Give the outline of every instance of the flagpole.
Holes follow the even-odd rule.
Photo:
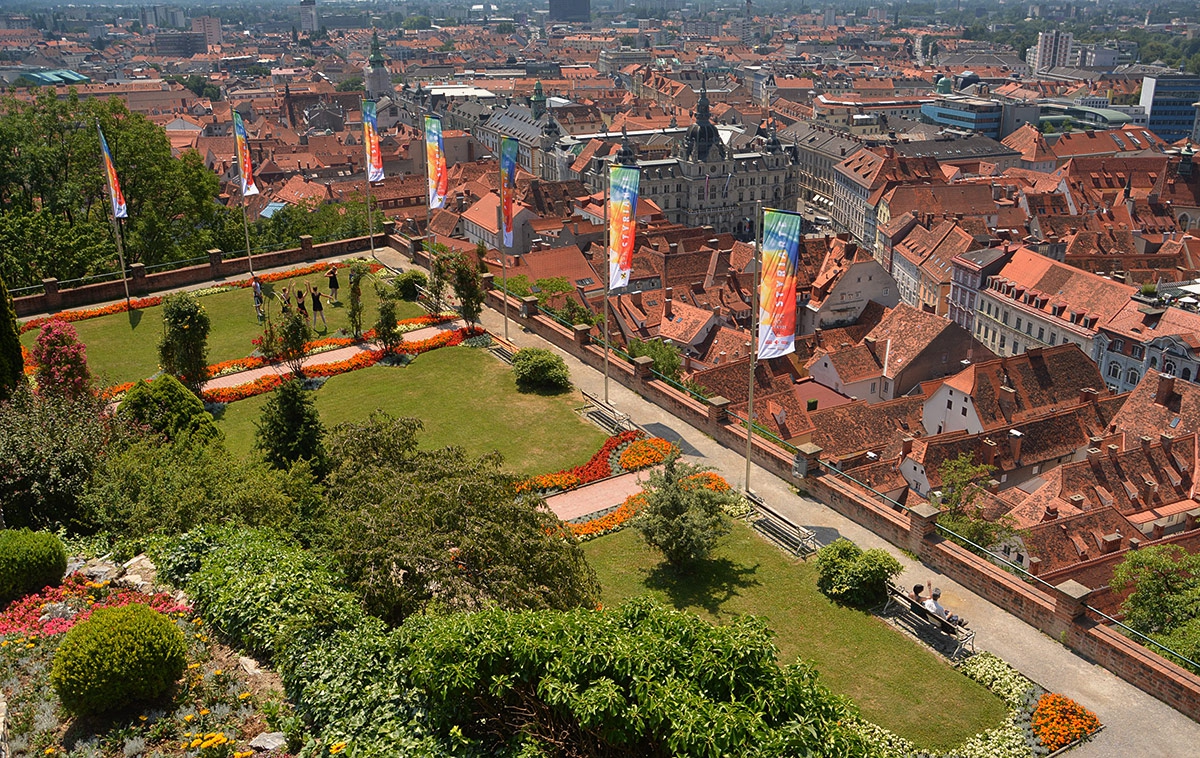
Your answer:
[[[499,234],[498,249],[502,267],[502,290],[504,333],[504,340],[509,340],[507,273],[507,257],[504,251],[504,187],[505,177],[503,167],[503,159],[501,158],[500,178],[501,182],[500,199],[497,209],[497,217]]]
[[[763,206],[759,200],[756,211],[756,228],[753,285],[751,295],[751,326],[750,330],[751,342],[749,369],[747,420],[747,441],[745,471],[745,490],[748,495],[751,491],[750,487],[752,462],[751,461],[753,438],[754,418],[753,403],[758,341],[757,331],[758,311],[758,298],[761,275],[761,258]]]
[[[109,209],[115,237],[127,308],[132,304],[129,291],[127,270],[123,253],[123,244],[119,221],[113,208],[113,188],[108,173],[108,168],[102,142],[101,158],[102,164],[102,170],[106,178],[106,184],[110,198]],[[103,141],[99,118],[96,122],[98,133]]]
[[[371,169],[370,144],[364,145],[366,155],[365,168],[366,201],[367,205],[368,227],[368,233],[371,256],[375,258],[373,221],[371,197],[371,184],[370,177]],[[360,117],[365,123],[364,104],[364,98],[360,98]],[[364,128],[364,138],[366,137]]]
[[[242,211],[247,257],[249,268],[249,272],[251,276],[255,276],[252,257],[248,224],[248,212],[247,210],[248,198],[243,192],[242,199]]]
[[[603,202],[603,213],[605,233],[605,254],[603,264],[606,284],[604,302],[604,400],[605,404],[609,404],[609,352],[610,332],[609,315],[610,307],[609,302],[612,275],[607,270],[610,264],[608,259],[611,255],[611,227],[609,217],[609,200],[611,176],[611,167],[606,165],[605,172]]]

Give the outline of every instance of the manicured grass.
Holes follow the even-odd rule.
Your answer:
[[[777,635],[781,663],[801,658],[814,661],[824,683],[836,692],[852,697],[868,720],[885,727],[927,749],[948,749],[977,733],[1000,723],[1006,714],[1002,701],[973,681],[953,670],[944,660],[874,616],[834,604],[817,590],[815,563],[790,558],[739,522],[701,569],[683,579],[660,567],[660,556],[649,549],[635,529],[626,529],[585,543],[583,548],[601,583],[603,602],[609,606],[639,595],[650,594],[668,606],[693,612],[717,624],[742,613],[764,617]]]
[[[90,368],[103,385],[112,385],[149,377],[158,371],[157,344],[162,332],[161,306],[138,311],[121,313],[72,323],[81,341],[85,344]],[[249,356],[254,348],[250,341],[260,335],[262,328],[256,317],[251,289],[240,289],[204,296],[200,300],[210,317],[211,327],[208,343],[208,359],[210,363]],[[324,305],[328,330],[318,325],[315,336],[333,335],[339,328],[350,329],[344,304],[348,299],[346,276],[342,275],[341,306]],[[283,280],[264,285],[264,293],[271,304],[271,314],[279,314],[278,303],[271,295],[280,288],[310,282],[319,286],[328,295],[325,278],[318,273],[306,277]],[[365,312],[364,325],[372,325],[377,316],[377,297],[369,279],[363,288]],[[399,319],[423,316],[425,311],[415,303],[401,302],[398,309]],[[36,329],[22,335],[22,343],[31,349],[39,333]]]
[[[483,350],[464,347],[448,347],[422,354],[406,367],[377,366],[332,377],[314,396],[323,423],[329,428],[340,422],[362,420],[378,408],[396,416],[413,416],[423,420],[422,446],[433,448],[457,444],[477,456],[497,449],[503,456],[506,469],[531,474],[551,472],[583,463],[602,446],[605,435],[573,411],[583,403],[578,391],[551,396],[517,392],[511,369]],[[219,421],[231,450],[240,455],[251,451],[256,422],[269,395],[263,395],[227,405]]]

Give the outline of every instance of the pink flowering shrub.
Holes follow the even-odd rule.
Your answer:
[[[141,604],[167,615],[189,615],[192,610],[190,606],[178,603],[169,593],[156,593],[152,595],[133,590],[115,588],[106,583],[94,583],[77,573],[65,578],[61,585],[27,597],[11,604],[0,615],[0,637],[17,634],[23,635],[46,636],[60,634],[90,617],[94,609],[117,607],[133,604]],[[62,603],[77,613],[69,618],[50,618],[45,621],[39,619],[48,612],[45,606]]]
[[[92,378],[87,363],[85,346],[79,342],[75,328],[65,321],[51,320],[43,326],[34,346],[32,356],[36,366],[35,376],[40,393],[75,399],[90,393],[92,386]]]

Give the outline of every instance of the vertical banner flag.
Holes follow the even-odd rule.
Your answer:
[[[234,108],[233,113],[233,121],[235,137],[236,157],[238,162],[242,193],[243,197],[260,194],[255,182],[250,154],[248,146],[248,138],[241,115]]]
[[[425,116],[425,142],[426,150],[429,206],[430,210],[444,207],[448,188],[448,178],[443,144],[441,119],[433,116]]]
[[[796,327],[796,288],[798,269],[798,250],[802,217],[794,213],[766,208],[763,213],[763,234],[761,256],[762,273],[759,288],[759,314],[758,357],[763,360],[793,353]]]
[[[636,210],[638,199],[640,172],[638,167],[613,164],[610,168],[608,222],[609,289],[618,289],[628,285],[631,273],[636,230]]]
[[[518,140],[506,136],[501,138],[500,162],[501,172],[501,195],[503,230],[503,246],[511,248],[513,244],[513,234],[515,191],[515,176],[519,145]]]
[[[365,100],[362,105],[362,117],[367,166],[367,182],[380,182],[384,180],[384,173],[377,122],[376,105],[375,101]]]
[[[120,186],[112,156],[102,131],[97,123],[100,143],[112,208],[114,219],[127,218],[127,204]]]

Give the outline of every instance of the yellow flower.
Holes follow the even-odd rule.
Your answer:
[[[215,676],[219,676],[223,674],[223,670],[221,669],[217,669],[213,672]]]
[[[186,722],[190,722],[195,719],[195,715],[193,714],[187,714],[184,718],[185,723]]]
[[[0,647],[6,647],[10,644],[10,640],[2,640],[4,641],[0,642]]]
[[[45,750],[45,755],[52,755],[56,753],[57,752],[56,748],[52,747],[50,747]]]
[[[330,753],[335,754],[339,753],[345,749],[346,745],[344,741],[335,743],[330,746]]]
[[[188,665],[188,670],[192,670],[196,669],[200,667],[200,663],[192,663]]]
[[[145,715],[140,715],[139,718],[140,721],[147,721],[148,719],[149,718]]]
[[[251,697],[253,695],[249,692],[244,692],[240,694],[239,693],[238,698],[240,700],[245,700]]]
[[[196,738],[190,743],[190,747],[194,748],[199,746],[203,743],[203,739]]]
[[[200,710],[199,713],[202,716],[208,715],[211,711],[210,710],[205,708]]]
[[[33,648],[35,647],[34,643],[29,643],[25,646],[28,648]]]
[[[202,619],[200,618],[194,618],[192,622],[193,624],[198,625],[202,623]]]
[[[187,749],[190,743],[186,742],[182,742],[180,745],[181,749]]]

